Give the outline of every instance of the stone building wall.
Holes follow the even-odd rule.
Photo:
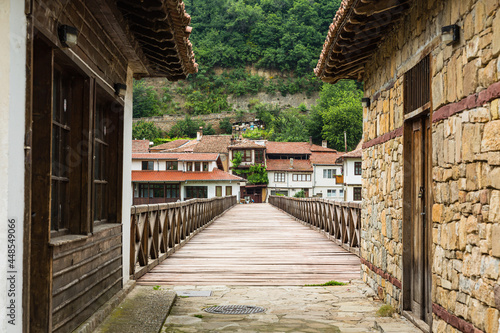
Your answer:
[[[362,248],[363,278],[388,302],[400,309],[403,247],[400,239],[403,221],[402,208],[403,151],[402,147],[403,109],[402,75],[427,54],[431,55],[432,89],[432,164],[434,204],[432,208],[432,274],[433,332],[499,332],[500,290],[500,122],[499,118],[500,74],[500,6],[498,0],[454,0],[442,1],[426,0],[415,2],[407,17],[398,24],[366,66],[365,95],[373,100],[364,117],[363,186]],[[452,46],[441,42],[441,27],[457,23],[461,28],[460,41]]]

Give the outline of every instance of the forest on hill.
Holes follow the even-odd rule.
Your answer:
[[[261,137],[277,141],[307,141],[310,135],[317,144],[323,139],[329,140],[329,147],[344,150],[344,131],[347,132],[349,149],[355,147],[361,137],[362,128],[361,85],[350,81],[342,82],[335,85],[324,84],[314,76],[313,71],[319,57],[328,28],[342,0],[184,0],[187,12],[191,15],[193,31],[190,38],[200,71],[186,80],[175,84],[166,82],[160,89],[151,86],[144,80],[134,82],[134,118],[186,113],[186,118],[178,123],[168,134],[154,128],[154,124],[139,123],[134,126],[134,137],[164,137],[168,138],[192,136],[194,131],[204,124],[191,118],[197,115],[229,111],[234,108],[228,101],[228,96],[256,95],[260,93],[278,97],[302,93],[307,95],[320,92],[317,104],[308,110],[304,105],[286,109],[253,100],[249,112],[255,112],[265,123],[265,130],[248,133],[247,137]],[[249,67],[267,70],[280,75],[260,76],[247,70]],[[229,120],[222,120],[220,127],[223,132],[230,130]],[[174,101],[176,96],[182,98],[182,103]],[[211,133],[213,129],[205,127],[205,133]]]

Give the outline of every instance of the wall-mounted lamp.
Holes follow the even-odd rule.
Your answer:
[[[116,83],[114,86],[115,91],[116,95],[120,96],[121,97],[125,97],[127,86],[124,84],[120,83]]]
[[[77,45],[78,33],[78,32],[77,28],[71,26],[65,25],[61,25],[58,27],[58,31],[59,39],[63,46],[68,47],[73,47]]]
[[[442,27],[442,30],[441,39],[443,43],[447,43],[447,45],[451,45],[459,40],[460,32],[460,27],[457,25],[448,25],[450,26],[446,26]]]
[[[370,98],[363,98],[361,100],[363,108],[364,107],[370,107]]]

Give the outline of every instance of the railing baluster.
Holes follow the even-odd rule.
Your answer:
[[[309,225],[316,227],[322,230],[338,243],[352,252],[359,254],[361,227],[361,203],[344,202],[315,198],[294,198],[278,196],[269,196],[269,203],[272,205]],[[354,252],[353,248],[359,249]]]

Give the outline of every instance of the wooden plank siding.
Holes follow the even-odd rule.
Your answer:
[[[121,225],[108,224],[95,227],[93,236],[84,237],[80,240],[61,241],[53,245],[53,275],[52,298],[52,327],[54,332],[66,332],[70,331],[87,318],[122,288],[122,236]],[[79,236],[67,236],[75,238]]]
[[[35,27],[41,31],[51,42],[58,46],[61,46],[57,35],[57,26],[60,24],[65,24],[76,27],[79,31],[78,44],[71,50],[85,63],[102,79],[112,87],[114,83],[126,83],[127,61],[120,48],[112,42],[110,37],[106,33],[87,6],[84,0],[76,0],[70,1],[54,0],[48,1],[34,0],[34,13]]]

